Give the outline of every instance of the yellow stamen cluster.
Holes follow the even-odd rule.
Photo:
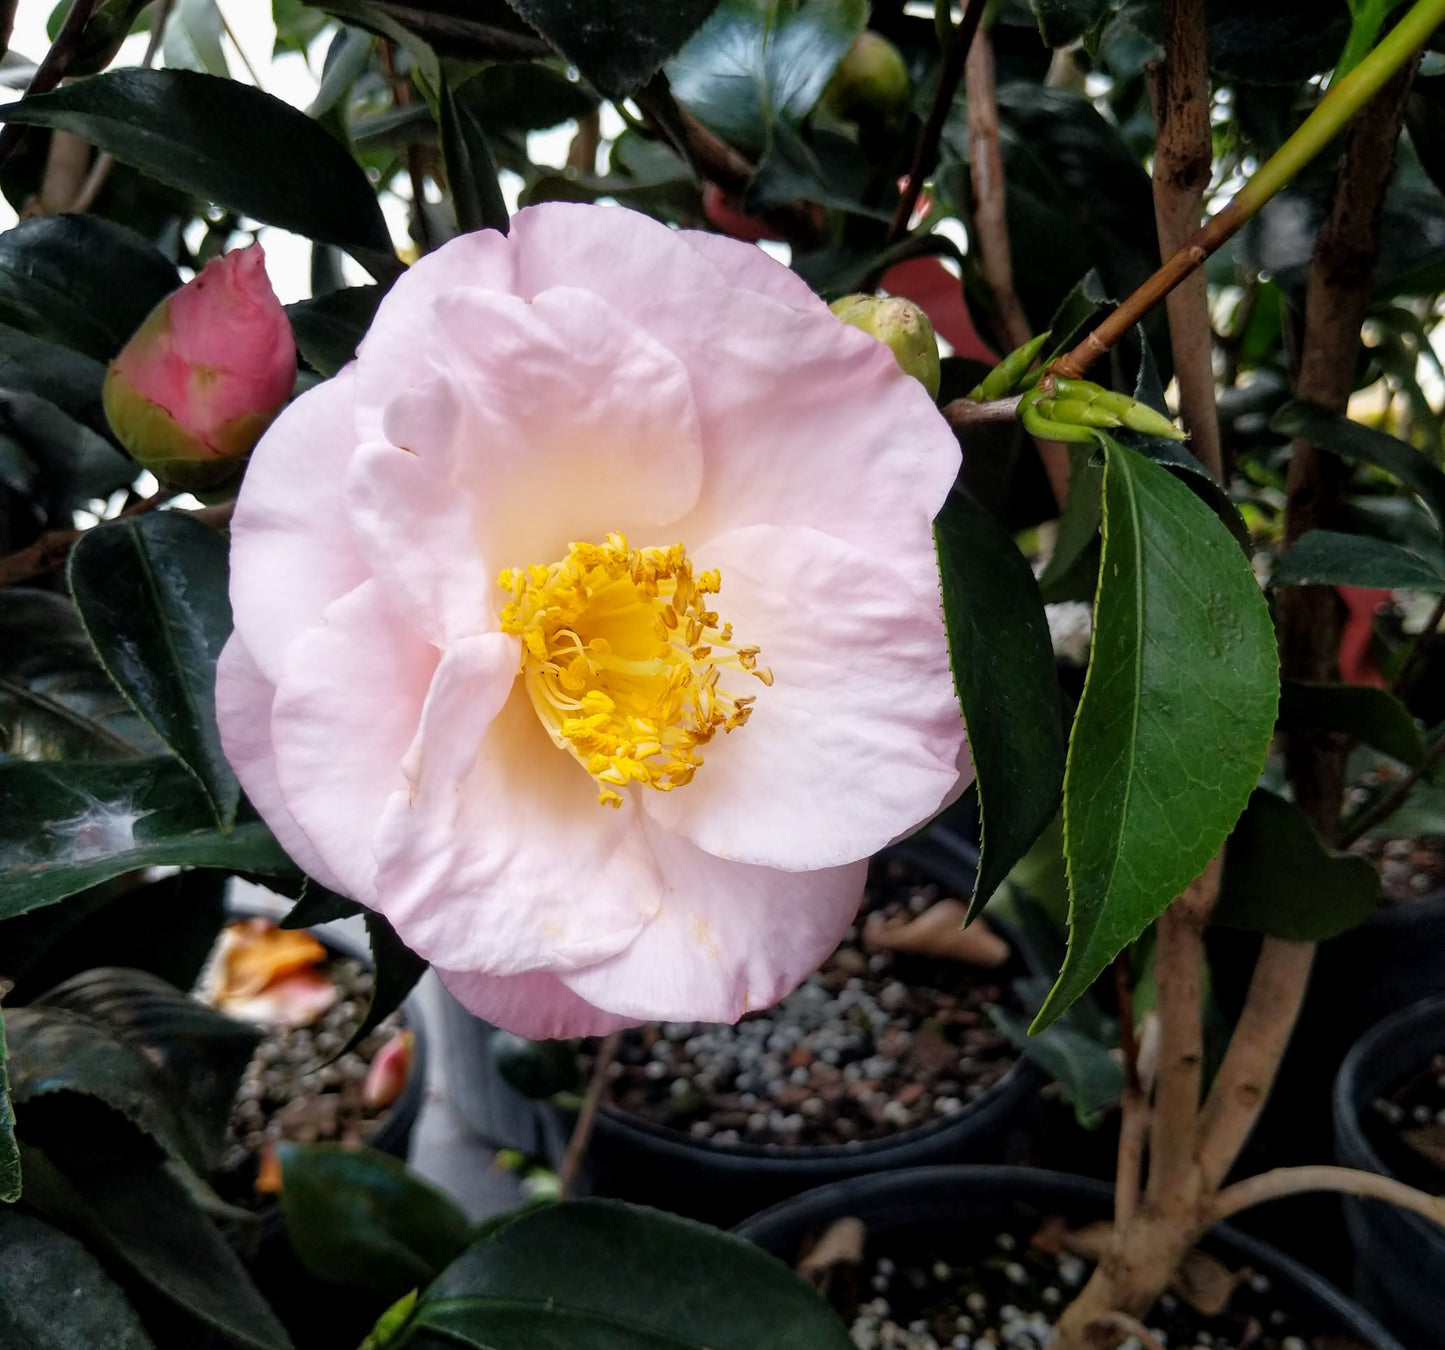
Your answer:
[[[731,624],[722,623],[707,598],[720,590],[721,578],[715,569],[695,577],[684,547],[633,549],[620,534],[609,534],[604,544],[574,543],[560,562],[503,571],[498,584],[510,597],[501,610],[501,630],[522,637],[522,673],[534,707],[555,744],[569,751],[598,782],[600,802],[617,807],[623,802],[619,789],[635,782],[667,792],[689,782],[703,762],[700,750],[720,729],[727,733],[747,723],[756,696],[734,696],[719,687],[724,669],[744,672],[771,686],[772,673],[758,665],[759,648],[734,644]]]

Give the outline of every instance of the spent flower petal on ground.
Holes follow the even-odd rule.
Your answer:
[[[971,776],[946,650],[931,524],[958,471],[959,447],[928,396],[875,339],[838,321],[800,279],[747,243],[671,229],[624,209],[556,204],[522,210],[508,234],[464,235],[421,260],[388,293],[353,365],[293,403],[255,450],[233,520],[232,591],[237,628],[221,659],[217,695],[223,741],[251,800],[299,863],[325,884],[380,911],[474,1013],[527,1036],[577,1036],[656,1019],[729,1021],[778,1001],[832,952],[858,907],[869,855],[933,815]]]

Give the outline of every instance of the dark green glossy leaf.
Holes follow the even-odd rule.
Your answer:
[[[1069,494],[1059,518],[1054,547],[1048,562],[1037,580],[1044,603],[1092,599],[1096,584],[1099,550],[1099,530],[1102,519],[1103,471],[1088,463],[1088,454],[1074,454],[1072,460]]]
[[[769,128],[776,119],[795,126],[813,110],[833,73],[867,20],[865,0],[725,0],[667,67],[673,94],[683,105],[733,146],[756,158],[766,149]]]
[[[47,1141],[47,1151],[23,1148],[28,1204],[157,1294],[196,1323],[190,1338],[177,1344],[206,1345],[218,1337],[223,1344],[245,1350],[292,1350],[286,1333],[251,1282],[237,1256],[201,1210],[182,1180],[162,1162],[131,1156],[121,1166],[105,1152],[79,1148],[63,1150]]]
[[[1405,705],[1384,689],[1359,685],[1316,683],[1286,680],[1282,685],[1278,722],[1282,731],[1322,729],[1341,732],[1406,764],[1415,765],[1423,756],[1426,748],[1420,731]]]
[[[1438,527],[1445,531],[1445,474],[1425,453],[1386,433],[1357,423],[1317,405],[1294,400],[1280,408],[1271,419],[1272,430],[1329,451],[1352,462],[1369,464],[1383,469],[1409,487],[1432,513]]]
[[[992,1004],[988,1009],[990,1019],[1020,1051],[1055,1081],[1074,1108],[1077,1120],[1085,1128],[1095,1128],[1106,1110],[1119,1101],[1124,1085],[1123,1068],[1108,1044],[1068,1022],[1068,1015],[1036,1035],[1030,1035],[1028,1018],[1013,1010]]]
[[[117,691],[96,659],[71,603],[59,594],[20,587],[0,588],[0,751],[13,758],[35,760],[124,758],[162,748]]]
[[[1056,814],[1063,782],[1064,745],[1058,683],[1044,606],[1030,566],[992,516],[965,494],[955,493],[935,523],[946,624],[952,663],[977,779],[983,828],[980,864],[970,912],[977,913]]]
[[[0,1345],[20,1350],[155,1350],[136,1314],[117,1285],[80,1242],[30,1214],[10,1209],[0,1210]]]
[[[495,1028],[487,1042],[486,1055],[497,1073],[506,1084],[524,1097],[535,1100],[547,1100],[561,1093],[575,1093],[585,1090],[574,1042],[553,1040],[535,1041]]]
[[[1264,763],[1278,702],[1278,657],[1269,613],[1248,561],[1214,513],[1167,471],[1131,451],[1113,444],[1105,449],[1103,544],[1090,665],[1069,748],[1064,794],[1065,846],[1071,893],[1069,950],[1058,981],[1035,1025],[1046,1026],[1206,867],[1242,811]]]
[[[628,94],[650,77],[690,37],[717,6],[717,0],[670,0],[664,5],[652,0],[509,0],[513,8],[609,98]]]
[[[112,359],[157,304],[181,284],[176,268],[153,246],[127,228],[94,215],[57,214],[26,220],[0,235],[0,319],[38,337],[72,348],[103,362]]]
[[[366,911],[365,921],[374,969],[372,996],[365,1015],[350,1039],[346,1048],[358,1045],[372,1030],[401,1005],[427,968],[427,963],[405,946],[389,922],[376,911]]]
[[[547,65],[536,63],[499,63],[486,68],[457,86],[455,92],[457,101],[487,131],[520,131],[543,130],[583,116],[597,108],[598,96],[586,86]]]
[[[186,70],[119,69],[3,107],[7,121],[70,131],[162,182],[177,186],[257,219],[345,249],[380,279],[390,279],[400,271],[375,194],[362,169],[322,127],[289,105],[250,86]]]
[[[163,1082],[141,1048],[130,1043],[114,1028],[64,1007],[31,1006],[9,1010],[7,1018],[12,1099],[18,1108],[54,1094],[77,1094],[99,1100],[151,1138],[168,1156],[202,1171],[210,1159],[198,1130],[169,1086]]]
[[[32,393],[0,390],[0,478],[27,500],[49,526],[71,528],[73,510],[130,485],[139,473],[138,466],[98,433],[49,400]],[[91,410],[83,405],[76,410],[79,415],[88,415]]]
[[[323,376],[331,377],[353,358],[360,341],[369,327],[384,293],[381,286],[355,286],[342,288],[309,300],[296,302],[286,307],[298,349],[309,365]]]
[[[66,903],[46,906],[0,923],[0,974],[15,980],[14,1001],[21,1005],[79,973],[108,964],[148,971],[180,989],[193,988],[226,920],[225,897],[229,877],[214,871],[192,869],[151,881],[138,877],[122,877],[69,898]]]
[[[279,922],[279,926],[286,929],[300,929],[319,925],[363,914],[365,910],[359,903],[330,891],[309,880],[302,895]]]
[[[69,587],[87,633],[107,672],[156,734],[195,775],[224,829],[234,821],[240,788],[221,747],[215,712],[215,665],[232,625],[228,591],[228,548],[220,533],[190,516],[162,511],[104,524],[85,533],[72,549],[67,574]]]
[[[465,102],[443,83],[438,91],[438,117],[443,157],[459,228],[465,232],[490,227],[506,234],[511,221],[501,192],[496,161],[484,127]]]
[[[1089,100],[1072,91],[1013,81],[999,86],[1000,147],[1009,188],[1006,205],[1018,295],[1036,331],[1042,331],[1081,277],[1096,268],[1104,294],[1123,297],[1135,289],[1158,265],[1158,248],[1152,213],[1152,188],[1139,160]]]
[[[1362,855],[1330,851],[1302,811],[1288,800],[1258,788],[1229,840],[1214,923],[1292,941],[1316,942],[1340,935],[1368,919],[1380,900],[1380,878],[1375,866]]]
[[[285,1143],[281,1148],[283,1182],[281,1203],[289,1241],[302,1261],[320,1278],[368,1289],[390,1301],[430,1281],[466,1248],[470,1235],[469,1219],[451,1200],[395,1158],[375,1151],[330,1145],[299,1146]]]
[[[217,1165],[228,1121],[244,1072],[262,1036],[258,1028],[225,1016],[156,976],[140,970],[103,965],[75,976],[38,998],[31,1007],[63,1009],[103,1027],[137,1053],[147,1065],[159,1090],[176,1105],[186,1130],[187,1160],[204,1172]]]
[[[105,368],[101,362],[63,346],[39,339],[19,329],[0,323],[0,389],[29,394],[65,409],[70,417],[98,434],[108,435],[108,427],[100,400]]]
[[[168,17],[163,37],[162,53],[165,66],[170,69],[186,69],[224,78],[230,74],[222,42],[224,26],[216,0],[177,0]]]
[[[1041,37],[1048,46],[1055,48],[1068,46],[1094,31],[1119,8],[1121,0],[1030,0],[1030,6],[1038,23]]]
[[[674,1216],[609,1201],[581,1201],[525,1213],[474,1245],[443,1272],[416,1304],[413,1344],[463,1343],[495,1350],[727,1350],[850,1350],[852,1343],[838,1317],[811,1288],[778,1261],[737,1238]]]
[[[226,834],[215,827],[206,801],[189,773],[173,758],[149,758],[110,763],[33,763],[0,761],[0,800],[6,802],[0,825],[0,920],[55,902],[129,871],[148,866],[198,866],[256,875],[295,875],[296,868],[260,821],[245,821]]]
[[[6,1034],[2,1015],[0,1015],[0,1203],[9,1204],[19,1199],[21,1192],[21,1166],[14,1133],[14,1116],[11,1102]],[[0,1210],[0,1222],[4,1212]]]
[[[1337,0],[1322,5],[1313,0],[1271,0],[1267,5],[1251,0],[1206,0],[1206,26],[1211,70],[1226,80],[1262,84],[1290,84],[1331,68],[1342,50],[1350,27],[1350,6]]]
[[[1270,583],[1275,587],[1290,585],[1347,585],[1388,589],[1416,589],[1437,593],[1445,590],[1445,563],[1399,544],[1368,536],[1316,529],[1301,536],[1278,563]]]

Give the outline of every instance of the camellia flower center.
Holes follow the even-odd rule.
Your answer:
[[[622,788],[633,781],[665,792],[688,783],[702,763],[701,749],[720,729],[728,733],[748,722],[756,696],[736,696],[720,687],[724,670],[746,673],[771,686],[772,672],[758,665],[759,647],[734,644],[732,627],[709,607],[708,597],[720,591],[721,578],[715,569],[696,577],[684,547],[632,549],[621,534],[609,534],[604,544],[574,543],[563,560],[503,571],[498,584],[512,598],[501,608],[501,630],[522,637],[522,673],[534,708],[555,744],[571,753],[599,783],[599,802],[619,808]]]

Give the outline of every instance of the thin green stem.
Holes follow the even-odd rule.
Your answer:
[[[1230,206],[1245,212],[1240,224],[1252,216],[1324,149],[1367,102],[1423,47],[1435,29],[1445,22],[1445,0],[1419,0],[1350,72],[1333,84],[1307,119],[1240,191]]]
[[[1134,325],[1239,229],[1328,145],[1395,73],[1412,60],[1445,18],[1445,0],[1418,0],[1402,19],[1357,66],[1332,86],[1303,124],[1253,176],[1236,197],[1207,223],[1093,331],[1051,367],[1056,374],[1079,379],[1094,361],[1108,352]]]

